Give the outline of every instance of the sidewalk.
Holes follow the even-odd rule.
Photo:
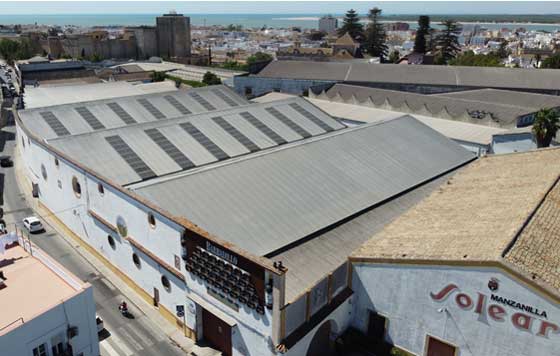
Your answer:
[[[31,192],[31,183],[25,174],[19,153],[19,148],[16,148],[13,159],[16,178],[19,190],[24,194],[26,201],[30,208],[34,211],[65,240],[102,275],[106,278],[124,295],[168,336],[171,342],[175,344],[188,354],[195,356],[214,356],[221,355],[221,353],[209,347],[196,345],[194,341],[186,337],[181,330],[168,322],[153,306],[148,303],[101,261],[84,248],[82,248],[81,244],[65,232],[67,228],[61,224],[58,220],[51,218],[48,211],[39,206],[37,198],[33,198]]]

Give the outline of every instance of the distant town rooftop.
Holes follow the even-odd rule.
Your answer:
[[[3,310],[0,314],[0,328],[8,327],[0,333],[4,333],[41,314],[79,293],[86,287],[87,283],[82,282],[71,274],[45,254],[37,250],[37,257],[32,256],[17,244],[16,246],[6,249],[4,254],[0,255],[0,271],[4,273],[6,287],[0,290],[0,304]]]

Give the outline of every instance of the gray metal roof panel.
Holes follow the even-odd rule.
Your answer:
[[[114,170],[107,164],[89,156],[108,155],[108,163],[119,161],[119,157],[111,157],[112,152],[96,148],[107,145],[103,137],[114,135],[118,135],[123,138],[148,166],[154,171],[157,176],[165,176],[183,169],[156,143],[147,135],[146,130],[157,129],[184,155],[197,166],[206,165],[218,160],[211,152],[223,151],[225,155],[220,155],[222,159],[244,155],[251,151],[211,119],[217,115],[222,117],[243,135],[257,144],[261,150],[275,146],[274,142],[261,133],[249,124],[238,113],[247,111],[257,115],[266,115],[263,107],[272,105],[267,103],[236,107],[228,110],[216,111],[171,119],[161,120],[153,120],[149,122],[126,125],[121,127],[102,130],[47,140],[51,145],[62,150],[78,161],[95,170],[101,174],[109,176],[122,185],[130,184],[139,181],[138,176],[132,173],[125,168],[119,167]],[[205,135],[207,139],[216,145],[217,149],[211,147],[207,149],[179,125],[187,123],[192,125]],[[298,103],[311,110],[312,104],[300,98],[293,98],[273,104],[284,107],[290,103]],[[293,136],[284,138],[288,141],[301,140],[294,132]],[[270,120],[273,124],[282,125],[277,119],[269,117],[262,121]],[[322,114],[324,120],[332,120],[328,115]],[[79,117],[80,125],[86,125],[83,119]],[[113,113],[106,104],[103,109]],[[84,147],[96,147],[95,152]],[[113,120],[120,120],[117,115],[113,115]],[[286,126],[283,131],[291,132]],[[293,118],[297,118],[300,114],[294,114]],[[115,171],[123,173],[115,176]],[[71,107],[64,110],[74,111]]]
[[[374,205],[473,159],[474,155],[411,117],[403,117],[386,122],[366,125],[333,133],[241,158],[185,173],[169,179],[157,179],[131,188],[141,195],[178,216],[184,216],[211,233],[254,254],[265,255],[282,248],[364,209]]]
[[[504,88],[518,88],[535,89],[558,90],[558,83],[560,79],[560,73],[553,69],[544,69],[540,70],[516,68],[446,66],[430,65],[420,65],[377,64],[362,62],[337,63],[327,62],[314,62],[312,66],[308,61],[273,61],[258,73],[258,77],[305,79],[344,81],[353,82],[402,83],[420,84]]]
[[[197,93],[215,107],[215,111],[232,108],[225,101],[212,94],[212,90],[220,90],[236,100],[240,106],[249,104],[248,102],[224,86],[215,86],[192,89],[185,91],[181,90],[129,96],[83,102],[51,106],[47,108],[56,116],[72,135],[94,131],[75,110],[76,107],[84,107],[97,117],[101,124],[107,128],[115,128],[128,125],[113,111],[109,108],[108,103],[118,103],[136,122],[149,122],[159,120],[137,101],[146,100],[158,110],[167,118],[175,118],[185,116],[183,113],[166,100],[164,96],[172,96],[194,114],[202,113],[209,111],[194,100],[189,93]],[[39,113],[48,109],[35,108],[18,111],[19,116],[29,129],[46,140],[58,136],[46,125],[41,125],[42,118]]]
[[[454,172],[434,180],[408,192],[380,206],[370,210],[316,237],[270,258],[277,260],[281,260],[288,269],[286,276],[286,300],[289,302],[293,300],[348,260],[348,256],[365,242],[372,238],[388,224],[426,197],[452,176]]]

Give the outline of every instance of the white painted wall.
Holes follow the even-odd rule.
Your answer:
[[[4,335],[0,336],[0,356],[33,356],[32,349],[46,342],[49,355],[54,339],[58,336],[62,336],[64,341],[67,341],[66,333],[69,326],[78,326],[78,335],[70,340],[75,355],[82,353],[86,356],[99,356],[99,344],[95,320],[95,307],[92,286],[85,290],[52,309],[28,321]]]
[[[314,328],[286,353],[285,356],[301,356],[306,355],[311,342],[317,331],[322,325],[330,320],[334,321],[333,322],[331,330],[331,340],[335,340],[339,336],[349,327],[352,320],[353,305],[356,301],[354,295],[345,301],[322,321],[321,323]]]
[[[156,219],[156,225],[153,229],[148,222],[148,208],[108,185],[104,185],[104,193],[100,194],[98,188],[99,181],[94,177],[82,173],[69,163],[59,158],[59,166],[55,166],[55,159],[51,152],[38,145],[32,144],[31,149],[26,140],[26,148],[21,150],[27,173],[34,182],[38,182],[40,190],[40,201],[52,211],[64,224],[105,257],[115,266],[138,284],[144,290],[152,296],[154,286],[159,290],[160,303],[174,313],[176,305],[183,305],[188,312],[188,296],[194,293],[238,322],[232,333],[232,346],[234,355],[271,355],[274,348],[271,341],[272,329],[272,312],[265,308],[265,315],[259,314],[243,305],[237,313],[208,294],[205,286],[185,272],[184,262],[181,258],[179,272],[187,277],[186,284],[164,269],[125,240],[86,213],[91,210],[116,227],[117,216],[123,217],[127,224],[128,235],[171,266],[175,266],[175,255],[181,257],[182,249],[180,242],[182,228],[162,216],[152,211]],[[74,175],[79,180],[82,192],[81,197],[76,197],[72,188],[72,179]],[[161,275],[166,275],[172,285],[169,293],[161,284]],[[141,258],[141,269],[137,268],[132,259],[133,251]],[[116,245],[114,250],[108,242],[108,234],[113,235]],[[189,327],[202,322],[195,317],[188,321]],[[46,167],[47,179],[41,176],[41,163]],[[22,131],[18,128],[18,135],[27,139]],[[187,312],[187,319],[193,318]]]
[[[560,326],[560,307],[498,269],[494,268],[482,268],[363,264],[355,263],[353,267],[353,288],[357,297],[352,325],[365,332],[367,329],[369,310],[373,310],[389,318],[387,339],[394,344],[419,355],[424,355],[426,336],[429,334],[458,346],[460,350],[458,356],[505,356],[558,355],[560,348],[560,333],[549,333],[548,338],[536,336],[540,323],[537,317],[532,323],[530,331],[524,331],[515,327],[510,320],[513,314],[520,311],[510,306],[503,306],[507,314],[504,321],[498,322],[489,317],[482,321],[474,311],[479,292],[487,296],[485,310],[494,302],[489,299],[492,293],[487,285],[491,278],[498,278],[500,287],[494,294],[511,299],[544,310],[548,313],[548,320]],[[443,301],[437,302],[431,298],[430,293],[437,293],[450,283],[454,283],[460,288]],[[455,301],[457,293],[464,293],[471,297],[475,306],[467,310],[460,308]]]

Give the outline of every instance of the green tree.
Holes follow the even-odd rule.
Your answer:
[[[166,73],[162,71],[155,71],[151,74],[151,78],[153,82],[159,82],[164,81],[166,77]]]
[[[13,64],[14,60],[18,59],[17,58],[17,55],[20,48],[20,46],[19,42],[7,39],[3,39],[1,40],[0,41],[0,56],[9,64]]]
[[[271,55],[263,52],[256,52],[255,54],[248,57],[246,62],[248,63],[246,64],[252,64],[260,62],[270,61],[274,58]]]
[[[355,10],[351,9],[345,15],[342,26],[337,31],[338,35],[341,36],[347,33],[355,40],[359,42],[363,42],[363,33],[364,31],[363,24],[359,22],[359,17]]]
[[[462,53],[453,59],[449,60],[448,65],[464,66],[492,67],[503,67],[502,60],[496,53],[482,54],[476,54],[472,51],[469,51]]]
[[[388,60],[391,63],[397,63],[400,58],[400,54],[398,50],[395,50],[390,53]]]
[[[495,51],[496,55],[503,59],[507,58],[510,54],[511,53],[507,46],[507,41],[503,40],[500,44],[500,47]]]
[[[420,16],[418,20],[418,29],[416,30],[416,34],[413,52],[425,54],[428,50],[428,45],[426,37],[430,35],[431,31],[430,24],[430,20],[429,16]]]
[[[547,58],[542,61],[541,68],[558,69],[560,69],[560,53],[557,53]]]
[[[207,71],[204,75],[202,81],[204,83],[208,85],[216,85],[221,84],[221,80],[216,74],[209,71]]]
[[[365,50],[372,56],[379,57],[383,62],[387,54],[388,48],[386,42],[386,33],[383,26],[379,21],[382,10],[374,6],[369,12],[368,17],[370,21],[367,27],[366,33]]]
[[[446,64],[450,60],[456,57],[457,54],[460,50],[460,46],[458,42],[458,35],[461,31],[461,29],[457,22],[453,20],[444,20],[441,24],[444,28],[442,29],[440,34],[436,38],[435,43],[438,54],[438,63],[442,64]]]
[[[536,139],[538,148],[549,147],[552,140],[560,128],[560,117],[557,111],[553,109],[547,108],[543,108],[537,112],[533,126],[532,131]]]

